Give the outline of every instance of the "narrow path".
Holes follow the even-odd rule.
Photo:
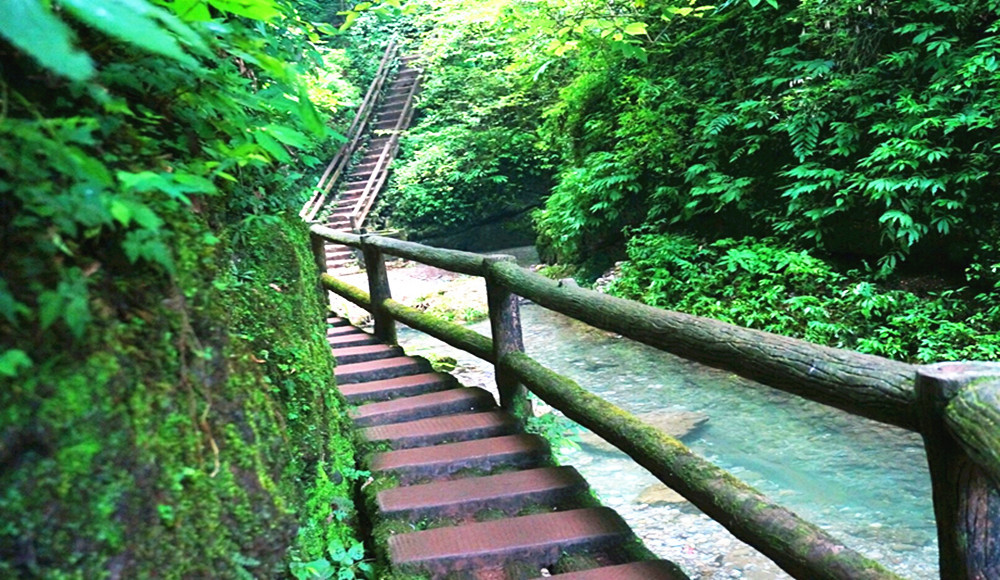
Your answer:
[[[340,318],[329,318],[328,339],[337,362],[336,375],[339,389],[352,407],[351,414],[362,448],[363,468],[372,471],[373,483],[364,489],[376,549],[393,574],[484,580],[554,577],[566,580],[680,580],[688,578],[673,562],[655,559],[616,512],[599,504],[575,468],[555,465],[547,441],[524,431],[514,418],[498,408],[491,394],[481,389],[461,386],[450,375],[434,372],[424,358],[406,356],[398,346],[388,346]]]

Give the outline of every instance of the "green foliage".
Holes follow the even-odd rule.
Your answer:
[[[526,431],[540,436],[547,440],[551,446],[555,455],[559,458],[563,457],[568,451],[580,449],[579,440],[579,435],[583,433],[584,428],[570,420],[560,413],[550,408],[544,412],[530,416],[525,425]],[[536,396],[530,395],[533,407],[537,409],[545,405]]]
[[[549,107],[541,136],[562,155],[561,182],[539,222],[543,240],[571,260],[579,248],[616,240],[621,216],[593,211],[593,180],[603,176],[593,169],[610,163],[638,174],[634,201],[642,210],[626,215],[626,223],[706,223],[707,216],[720,215],[719,223],[754,224],[752,229],[833,251],[861,254],[878,260],[880,273],[887,276],[915,251],[942,245],[962,264],[978,251],[972,240],[994,237],[1000,207],[994,195],[998,150],[993,136],[997,119],[999,6],[994,2],[901,2],[875,5],[846,0],[765,6],[761,3],[734,4],[702,13],[702,19],[672,19],[667,34],[652,33],[644,45],[648,63],[638,64],[612,51],[591,47],[570,56],[577,72]],[[649,6],[640,21],[664,8]],[[741,233],[748,228],[729,225],[729,232]]]
[[[303,74],[329,57],[313,31],[288,5],[270,0],[76,1],[3,3],[0,12],[0,240],[0,377],[0,465],[0,577],[94,578],[116,571],[126,577],[267,577],[286,573],[288,547],[313,557],[309,534],[296,538],[297,521],[323,521],[322,540],[355,541],[349,480],[319,476],[354,469],[353,447],[344,434],[342,403],[330,389],[334,375],[321,324],[326,310],[317,293],[306,232],[293,214],[312,180],[303,174],[328,154],[328,114],[317,111],[307,98],[310,90],[334,103],[350,98],[342,79]]]
[[[174,2],[160,8],[141,0],[103,0],[99,2],[60,2],[61,12],[93,27],[77,39],[48,6],[33,1],[6,5],[10,18],[0,19],[0,29],[16,48],[0,46],[9,63],[0,82],[4,105],[0,127],[0,183],[3,245],[17,250],[1,256],[0,307],[8,325],[0,328],[0,335],[28,338],[35,330],[62,331],[80,339],[92,318],[90,290],[135,268],[174,276],[176,257],[171,250],[174,219],[184,212],[205,212],[220,218],[235,213],[275,210],[297,204],[304,189],[293,184],[304,176],[289,165],[316,166],[329,129],[305,95],[311,91],[332,107],[343,102],[342,93],[357,93],[335,77],[299,75],[307,67],[326,64],[331,56],[309,46],[309,25],[286,14],[287,28],[246,20],[201,22],[197,2]],[[99,64],[99,69],[70,71],[68,81],[46,75],[30,57],[68,61],[74,53]],[[272,19],[280,8],[270,0],[247,2],[210,2],[211,7],[249,18]],[[64,28],[62,38],[33,33],[26,44],[17,37],[36,13]],[[49,44],[56,41],[79,45],[62,55]],[[42,59],[41,64],[56,72],[68,72]]]
[[[352,580],[372,577],[373,569],[372,565],[364,561],[364,545],[356,540],[348,547],[339,542],[331,543],[327,550],[327,557],[308,562],[293,562],[290,569],[293,576],[298,580],[326,580],[330,579],[343,580]]]
[[[425,6],[425,13],[415,22],[426,31],[418,47],[407,49],[422,54],[421,65],[427,72],[420,91],[417,120],[401,141],[401,155],[394,162],[394,172],[382,205],[382,218],[394,226],[426,234],[440,233],[481,222],[491,215],[519,212],[536,203],[547,184],[548,157],[535,148],[534,132],[540,111],[532,105],[539,87],[526,84],[517,71],[511,70],[513,41],[500,31],[491,29],[489,17],[466,19],[469,10],[481,8],[470,4],[457,11],[455,4]]]
[[[706,244],[685,236],[647,234],[634,237],[628,244],[629,261],[623,264],[621,276],[608,290],[620,296],[640,300],[650,305],[717,319],[778,334],[794,336],[816,343],[902,360],[925,363],[953,360],[997,360],[1000,356],[1000,304],[995,293],[975,294],[967,289],[920,292],[876,286],[867,273],[855,271],[842,273],[805,251],[785,246],[772,239],[725,239]]]

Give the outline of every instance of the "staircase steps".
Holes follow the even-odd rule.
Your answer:
[[[346,333],[327,338],[329,343],[334,348],[338,348],[354,346],[373,345],[380,342],[377,338],[370,334],[359,330],[358,332]]]
[[[446,477],[465,470],[490,471],[502,467],[537,467],[543,464],[549,453],[548,443],[536,435],[518,434],[491,438],[438,445],[420,448],[396,450],[376,454],[370,459],[369,469],[373,472],[390,472],[405,482],[431,477]]]
[[[392,378],[344,385],[340,385],[339,389],[349,403],[356,404],[372,401],[382,401],[401,397],[405,397],[453,388],[457,384],[452,376],[442,373],[421,373]]]
[[[400,377],[406,375],[426,373],[431,370],[429,363],[421,359],[402,356],[387,359],[349,364],[339,364],[335,370],[335,375],[338,385],[380,380]]]
[[[453,571],[498,566],[512,560],[532,564],[540,568],[560,557],[563,552],[574,549],[581,550],[603,547],[628,540],[631,536],[631,530],[618,514],[608,508],[589,508],[562,512],[532,515],[452,527],[446,527],[392,536],[388,541],[391,557],[397,566],[430,570],[439,574],[446,574]]]
[[[387,559],[387,573],[425,575],[432,579],[459,578],[486,580],[505,578],[536,578],[547,574],[568,580],[688,580],[675,564],[658,560],[635,539],[629,527],[613,510],[601,506],[588,491],[587,483],[573,467],[555,466],[546,440],[524,432],[519,421],[497,406],[493,396],[484,389],[464,387],[448,374],[435,372],[424,358],[406,356],[400,348],[371,343],[375,337],[346,325],[343,319],[331,317],[327,337],[337,362],[335,372],[339,390],[352,407],[349,413],[365,454],[360,468],[371,472],[374,485],[362,487],[380,554]]]
[[[487,410],[496,406],[492,395],[488,392],[478,388],[459,387],[389,401],[368,403],[355,409],[350,413],[356,427],[363,427],[411,421],[448,414]]]
[[[463,413],[432,417],[405,422],[378,425],[362,429],[359,433],[362,440],[370,442],[384,442],[394,449],[403,449],[441,444],[447,442],[464,441],[511,434],[516,430],[517,424],[508,414],[495,410],[485,412]]]
[[[546,502],[557,502],[571,497],[588,489],[586,482],[573,467],[561,466],[508,472],[497,475],[442,481],[388,489],[377,493],[377,504],[382,514],[403,518],[412,521],[433,515],[448,517],[465,516],[487,508],[501,509],[506,512],[515,511],[531,503]]]
[[[333,348],[333,354],[337,361],[347,366],[356,363],[362,363],[379,359],[399,357],[403,354],[402,348],[390,346],[382,344],[370,344],[368,345],[340,347]]]

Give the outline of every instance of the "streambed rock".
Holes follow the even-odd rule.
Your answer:
[[[682,439],[692,434],[705,424],[709,419],[708,415],[702,412],[659,410],[646,413],[637,414],[636,417],[672,437]],[[579,443],[590,451],[609,453],[616,451],[616,448],[595,434],[588,431],[579,436]]]
[[[650,506],[659,506],[671,504],[679,504],[687,502],[685,498],[675,491],[664,484],[660,483],[656,483],[647,487],[641,491],[635,501],[636,503],[643,504]]]

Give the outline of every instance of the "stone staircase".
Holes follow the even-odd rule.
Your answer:
[[[400,125],[399,133],[409,128],[409,118],[405,107],[409,95],[419,84],[423,69],[415,66],[417,54],[400,57],[400,66],[396,75],[385,90],[375,111],[373,123],[369,125],[367,146],[360,147],[361,157],[337,186],[338,193],[327,207],[326,225],[338,231],[352,231],[350,217],[371,180],[374,186],[367,195],[376,197],[383,182],[373,173],[378,169],[387,173],[397,149],[390,141],[397,132],[396,127]],[[328,245],[326,255],[327,269],[339,267],[354,258],[353,251],[345,247]],[[389,153],[381,168],[377,166],[386,144],[390,146]]]
[[[655,559],[616,512],[601,505],[589,492],[588,484],[573,467],[555,465],[546,440],[524,431],[513,416],[498,408],[492,395],[483,389],[463,387],[450,375],[433,371],[425,359],[407,356],[399,347],[382,345],[371,335],[336,317],[330,319],[327,337],[337,361],[336,376],[340,391],[352,406],[351,415],[362,447],[363,467],[372,473],[373,482],[363,487],[376,550],[392,576],[488,580],[552,577],[564,580],[679,580],[688,578],[674,563]]]

